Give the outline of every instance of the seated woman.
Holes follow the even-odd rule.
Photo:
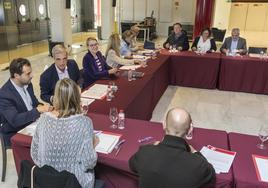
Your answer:
[[[99,50],[98,46],[98,42],[96,38],[90,37],[86,40],[86,44],[88,48],[88,53],[84,56],[83,61],[83,77],[84,79],[83,88],[87,87],[91,84],[100,79],[103,78],[107,77],[112,74],[116,74],[118,70],[119,69],[115,68],[110,69],[110,68],[107,64],[105,59]]]
[[[131,58],[132,54],[131,49],[131,43],[134,37],[135,37],[131,31],[130,30],[126,30],[124,33],[123,31],[122,38],[120,46],[120,55],[127,58]]]
[[[115,33],[109,37],[109,39],[107,49],[105,54],[107,63],[110,67],[117,68],[122,65],[132,65],[136,63],[140,63],[140,61],[132,59],[125,59],[120,56],[120,39],[119,34]]]
[[[65,170],[75,175],[80,184],[84,188],[94,188],[94,170],[97,160],[97,155],[95,149],[94,149],[98,142],[98,138],[93,135],[93,125],[91,119],[81,113],[80,102],[80,88],[75,83],[75,82],[68,78],[63,79],[58,81],[56,85],[53,103],[54,109],[53,111],[42,114],[36,123],[37,123],[36,131],[33,137],[31,147],[31,156],[35,164],[39,167],[46,165],[53,167],[60,172]]]
[[[213,52],[217,50],[216,44],[214,40],[215,39],[210,38],[211,34],[211,30],[208,28],[202,29],[201,36],[195,38],[194,42],[193,43],[191,48],[193,51],[197,51],[197,50],[201,52],[206,53]]]

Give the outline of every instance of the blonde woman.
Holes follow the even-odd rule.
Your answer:
[[[59,172],[65,170],[75,175],[80,184],[84,188],[94,188],[94,174],[93,170],[97,161],[97,155],[93,147],[97,144],[97,139],[95,139],[93,132],[93,125],[91,120],[86,116],[82,115],[80,107],[80,89],[71,79],[65,78],[58,81],[56,85],[53,103],[54,111],[42,114],[37,122],[36,132],[35,133],[32,140],[31,151],[31,156],[35,164],[40,167],[48,165],[54,168]]]
[[[124,59],[124,58],[120,56],[120,38],[119,34],[115,33],[109,37],[109,39],[108,44],[105,56],[106,56],[106,61],[108,65],[114,68],[117,68],[122,65],[132,65],[136,63],[140,63],[141,62],[133,59]]]

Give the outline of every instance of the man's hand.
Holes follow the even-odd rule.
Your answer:
[[[36,108],[39,113],[41,113],[48,112],[53,110],[53,107],[48,104],[43,104],[45,105],[38,105],[37,108]]]
[[[182,47],[178,47],[178,50],[181,51],[182,51]]]
[[[192,47],[192,51],[196,51],[198,49],[196,47]]]

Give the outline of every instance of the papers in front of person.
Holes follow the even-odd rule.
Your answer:
[[[125,65],[119,68],[121,70],[135,70],[141,67],[141,65]]]
[[[257,176],[259,181],[268,182],[268,156],[263,156],[255,155],[253,154],[252,156],[254,164],[256,171]]]
[[[37,122],[34,122],[32,123],[23,129],[18,132],[18,133],[26,135],[33,136],[35,132],[37,124],[35,123]]]
[[[83,92],[82,91],[81,98],[101,99],[103,99],[106,95],[108,87],[108,85],[100,84],[94,84],[93,86]]]
[[[82,98],[81,96],[81,104],[84,105],[89,105],[96,100],[94,99],[86,98]]]
[[[146,60],[150,59],[150,57],[143,55],[133,55],[133,59],[138,60],[142,60],[146,61]]]
[[[154,51],[155,50],[151,50],[147,49],[149,50],[142,50],[138,51],[138,54],[144,54],[147,55],[145,54],[149,55],[153,53]]]
[[[260,54],[256,54],[250,53],[249,56],[250,57],[260,58],[262,56]]]
[[[231,151],[219,148],[214,147],[210,145],[203,147],[200,152],[202,153],[202,154],[214,168],[216,173],[218,174],[221,173],[228,173],[231,166],[235,157],[236,153],[236,152]]]
[[[95,150],[100,153],[108,154],[111,153],[118,142],[120,138],[123,135],[110,132],[102,131],[98,131],[100,132],[94,133],[98,136],[99,140],[99,144],[96,146]]]

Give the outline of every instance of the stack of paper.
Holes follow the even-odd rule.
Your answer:
[[[256,155],[252,155],[253,160],[256,171],[257,176],[259,181],[268,182],[268,156],[262,156]]]
[[[95,84],[87,90],[85,91],[81,94],[81,98],[85,98],[98,99],[102,99],[106,96],[108,85],[99,84]]]
[[[118,142],[120,138],[123,135],[109,132],[99,132],[98,134],[99,140],[99,144],[97,145],[95,149],[97,152],[106,154],[111,153],[114,148]]]
[[[209,145],[203,147],[200,152],[202,153],[202,154],[214,168],[216,173],[218,174],[221,173],[228,173],[231,166],[233,162],[236,152],[231,151],[218,148]]]
[[[82,98],[81,96],[81,101],[82,105],[89,105],[96,100],[94,99],[86,98]]]
[[[119,68],[121,70],[135,70],[141,67],[141,65],[126,65]]]
[[[33,123],[29,125],[23,129],[18,132],[21,134],[32,136],[34,135],[36,128],[36,122],[33,122]]]
[[[148,49],[146,50],[142,50],[138,51],[138,54],[151,54],[155,51],[154,50],[150,50]]]

